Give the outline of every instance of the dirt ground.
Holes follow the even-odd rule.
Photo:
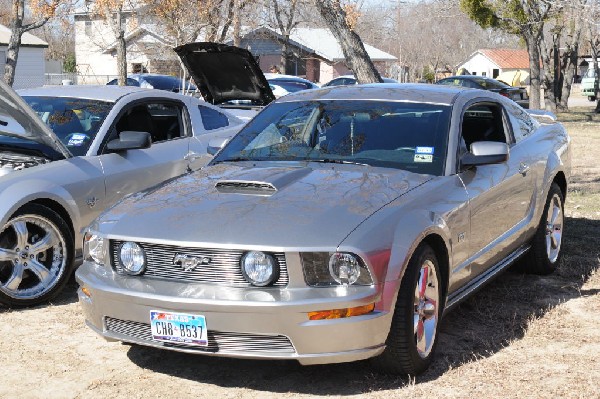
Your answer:
[[[600,169],[600,120],[586,121],[588,117],[581,114],[562,116],[573,139],[574,174],[567,202],[563,261],[556,274],[545,277],[523,275],[509,271],[467,301],[443,320],[437,358],[432,368],[425,374],[415,379],[379,375],[371,371],[367,362],[321,366],[303,367],[293,362],[255,361],[204,357],[106,342],[85,326],[76,297],[76,284],[72,283],[60,298],[50,305],[23,310],[0,309],[0,398],[265,398],[331,396],[338,397],[355,396],[375,398],[404,397],[455,398],[479,397],[502,398],[600,398]]]

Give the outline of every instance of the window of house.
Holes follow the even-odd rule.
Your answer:
[[[486,77],[487,76],[487,72],[482,72],[482,75],[480,76]]]
[[[499,73],[499,69],[493,69],[493,73],[492,77],[495,79],[499,76],[500,72]]]
[[[86,21],[85,22],[85,35],[87,36],[91,36],[92,34],[92,21],[88,21],[90,20]]]

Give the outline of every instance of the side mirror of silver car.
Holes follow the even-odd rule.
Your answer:
[[[471,144],[471,151],[465,154],[461,158],[461,166],[466,167],[471,166],[491,164],[501,163],[507,161],[509,157],[509,148],[506,143],[489,141],[479,141]]]
[[[150,133],[146,132],[134,131],[124,131],[119,134],[119,138],[110,141],[107,145],[107,149],[114,152],[119,152],[128,150],[149,148],[152,142]]]
[[[211,140],[210,140],[207,147],[207,153],[214,156],[219,151],[227,144],[230,139],[231,138],[216,138]]]

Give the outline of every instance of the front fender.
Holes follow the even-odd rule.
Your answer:
[[[59,204],[68,213],[74,228],[76,234],[78,234],[78,226],[80,225],[81,215],[76,201],[66,189],[59,185],[50,181],[37,178],[30,178],[23,180],[20,179],[4,183],[0,188],[0,226],[4,226],[15,212],[24,205],[33,201],[41,199],[49,199]]]

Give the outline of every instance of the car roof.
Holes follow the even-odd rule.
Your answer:
[[[36,88],[17,90],[18,94],[22,96],[62,97],[73,97],[77,98],[98,100],[102,101],[115,102],[124,96],[132,93],[143,92],[151,89],[142,88],[131,86],[119,86],[101,85],[97,86],[91,85],[66,85],[62,86],[48,86]]]
[[[400,101],[424,103],[445,104],[449,105],[454,103],[455,98],[466,89],[458,87],[428,84],[381,83],[358,85],[344,86],[334,86],[311,90],[292,93],[280,98],[277,102],[311,101],[316,100],[373,100]]]
[[[313,83],[306,79],[298,76],[272,73],[264,73],[265,78],[268,80],[292,80]]]

